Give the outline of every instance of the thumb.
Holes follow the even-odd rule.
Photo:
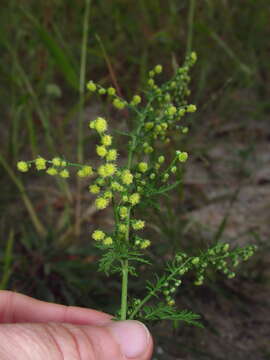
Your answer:
[[[32,323],[6,324],[0,325],[0,359],[11,360],[31,360],[29,359],[41,360],[123,360],[131,359],[138,360],[149,360],[152,352],[152,339],[146,327],[141,322],[128,320],[128,321],[111,322],[103,326],[75,325],[63,323],[53,323],[31,324]]]

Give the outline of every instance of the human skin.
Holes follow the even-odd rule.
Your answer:
[[[135,321],[112,321],[111,315],[89,309],[43,302],[24,295],[9,291],[0,291],[0,360],[27,360],[31,359],[38,360],[123,360],[131,359],[136,360],[149,360],[152,354],[153,344],[151,335],[142,323]]]

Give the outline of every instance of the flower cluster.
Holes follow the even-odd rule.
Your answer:
[[[169,81],[158,86],[157,76],[163,72],[162,65],[157,65],[150,71],[147,81],[147,89],[142,95],[134,94],[128,102],[119,96],[113,87],[105,88],[91,80],[87,85],[88,92],[102,96],[107,95],[114,107],[120,110],[124,109],[134,116],[135,129],[125,134],[129,141],[127,145],[127,162],[120,166],[118,160],[119,152],[114,139],[110,132],[107,120],[100,116],[89,122],[89,128],[96,133],[98,140],[94,151],[99,160],[98,164],[95,168],[88,164],[75,164],[58,157],[48,160],[40,156],[36,159],[31,161],[19,161],[17,167],[20,172],[27,172],[33,164],[37,171],[45,171],[50,175],[58,175],[67,179],[70,175],[69,168],[76,168],[78,178],[91,178],[91,182],[88,186],[89,191],[94,197],[95,208],[100,212],[111,206],[113,211],[114,225],[110,231],[99,229],[90,232],[96,246],[106,251],[100,261],[100,269],[107,273],[120,272],[122,276],[122,286],[123,292],[121,310],[121,319],[125,320],[127,312],[132,318],[142,312],[142,305],[153,296],[160,292],[165,298],[165,305],[159,304],[156,311],[158,315],[164,314],[169,315],[171,319],[181,319],[173,310],[175,302],[174,297],[185,273],[191,270],[195,273],[194,285],[202,285],[206,275],[206,270],[210,265],[232,279],[235,274],[232,268],[237,266],[240,260],[246,260],[252,255],[255,249],[251,247],[230,251],[228,244],[218,244],[200,255],[191,257],[184,253],[179,253],[167,267],[167,274],[160,278],[152,287],[149,281],[148,286],[149,293],[144,300],[132,302],[134,309],[127,309],[127,282],[128,274],[136,275],[136,268],[130,263],[138,262],[150,264],[144,257],[145,251],[152,243],[149,239],[144,238],[147,228],[145,221],[141,217],[141,208],[146,209],[156,203],[156,198],[172,189],[182,181],[182,168],[190,156],[185,149],[167,152],[174,155],[164,155],[164,148],[177,136],[177,140],[189,132],[189,127],[184,117],[196,111],[196,105],[188,103],[186,99],[190,93],[189,86],[190,79],[189,72],[196,61],[196,54],[193,52],[186,57],[183,66],[179,68]],[[154,315],[151,308],[146,316]]]

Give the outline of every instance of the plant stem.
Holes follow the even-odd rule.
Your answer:
[[[128,285],[128,260],[124,260],[123,262],[122,260],[122,283],[121,302],[121,320],[126,320],[127,314],[127,303]]]
[[[195,10],[196,0],[190,0],[189,10],[188,17],[188,27],[187,44],[186,53],[187,55],[191,52],[193,44],[192,45],[193,39],[193,34],[194,20],[194,16]]]
[[[79,106],[78,129],[77,159],[79,163],[82,163],[84,158],[83,145],[83,120],[84,116],[83,115],[85,100],[85,85],[86,71],[87,49],[87,43],[89,24],[89,19],[91,0],[85,0],[85,9],[83,27],[83,32],[81,50],[80,78],[79,83]],[[80,225],[81,223],[79,219],[81,214],[81,185],[79,177],[77,180],[77,195],[76,199],[75,220],[75,233],[78,237],[80,234]]]

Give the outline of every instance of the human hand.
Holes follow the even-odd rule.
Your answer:
[[[31,359],[38,360],[120,360],[132,359],[137,360],[150,360],[153,344],[151,335],[142,323],[135,321],[112,321],[110,315],[90,309],[54,304],[40,301],[24,295],[9,291],[0,291],[0,360],[27,360]]]

